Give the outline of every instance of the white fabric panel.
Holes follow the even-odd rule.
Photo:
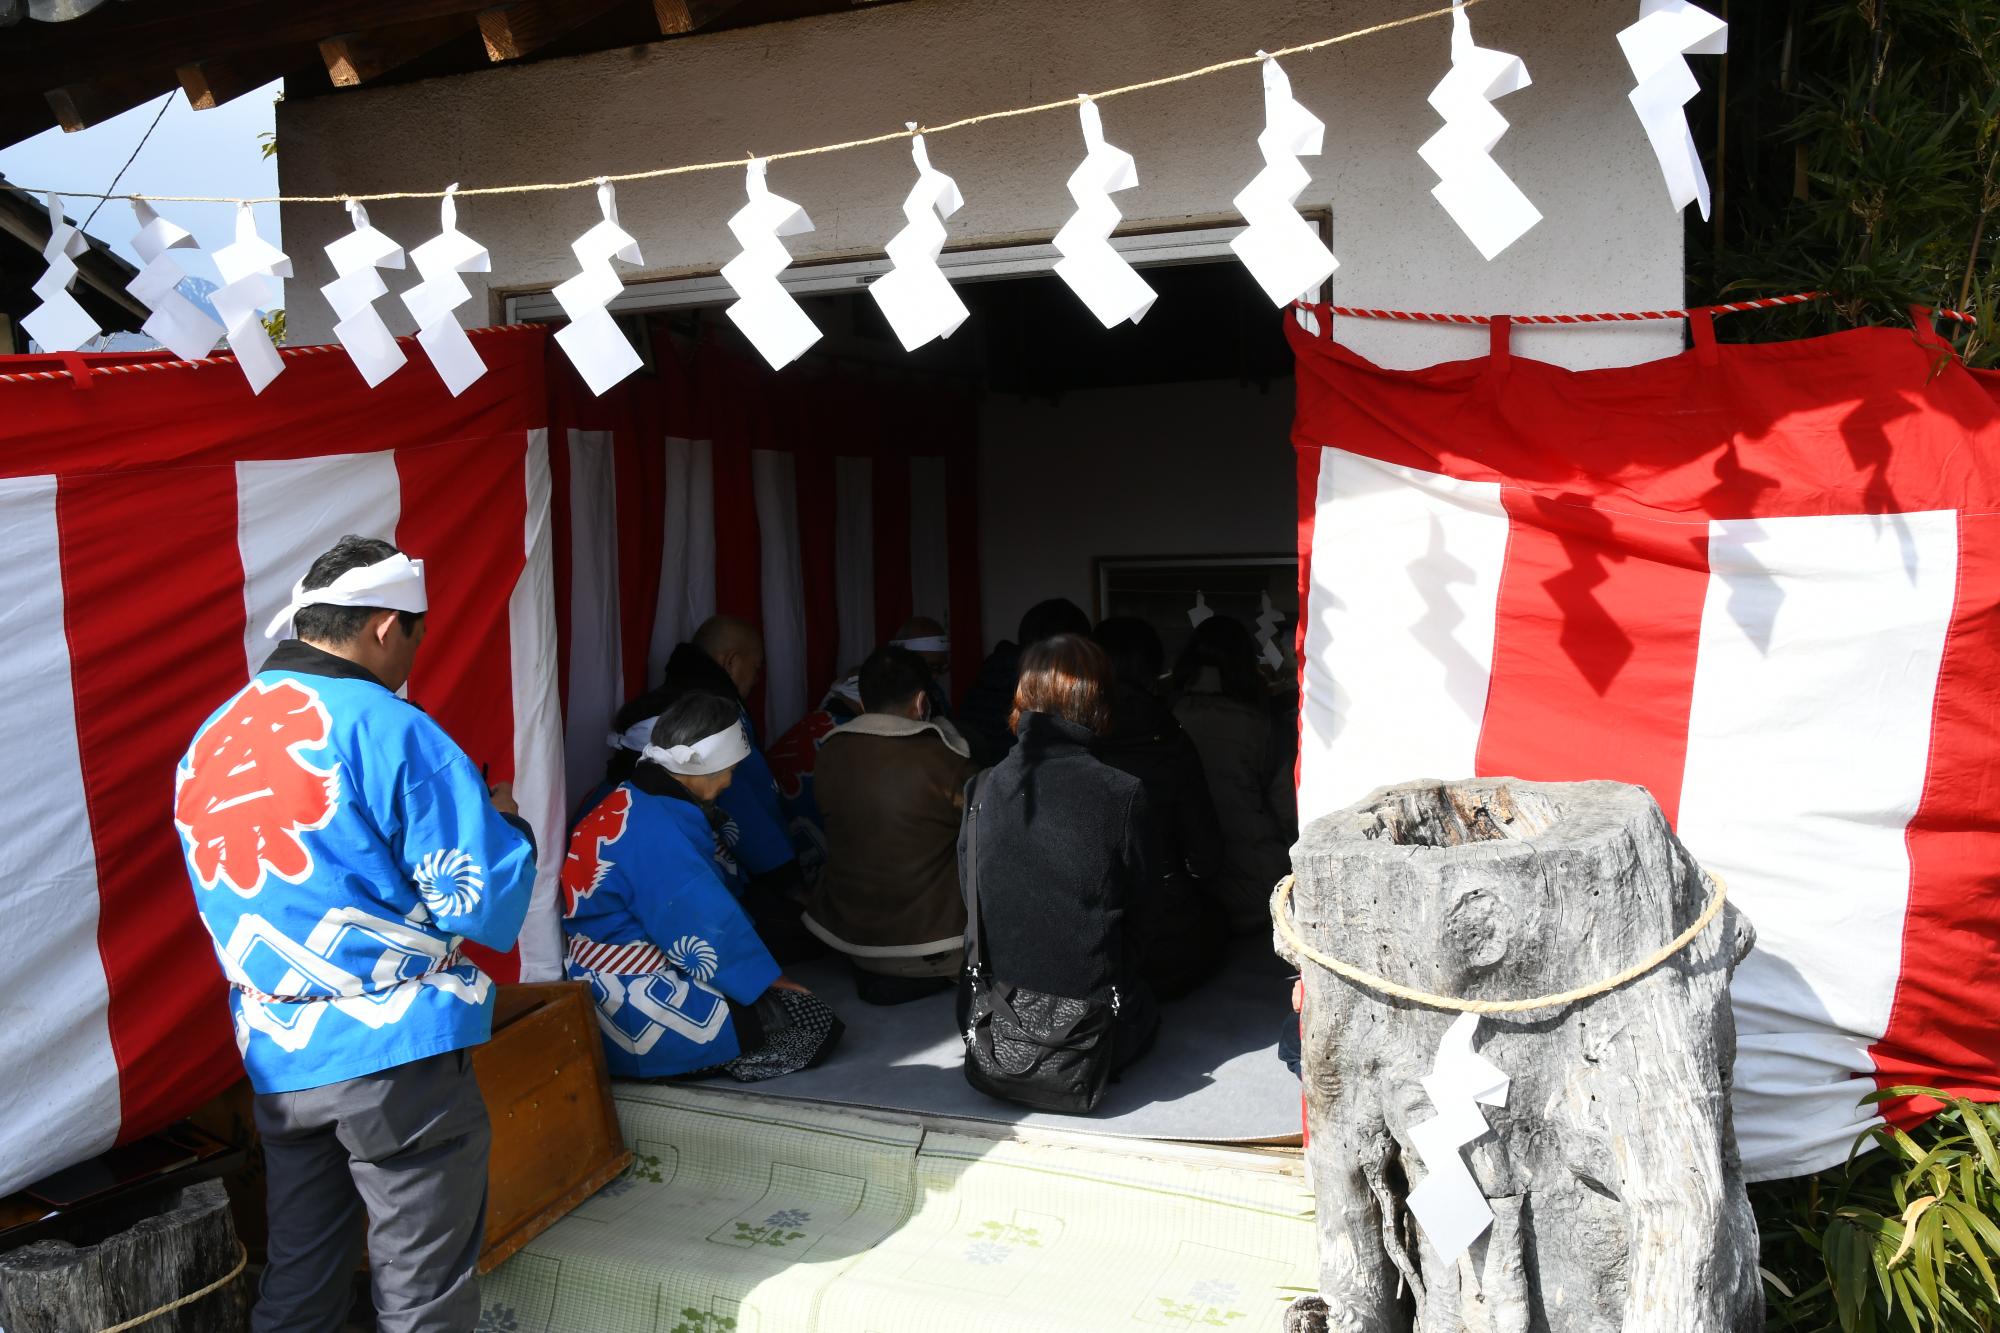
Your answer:
[[[872,460],[865,457],[835,457],[835,583],[838,625],[838,669],[844,673],[853,671],[877,645],[875,618],[873,561]]]
[[[1303,727],[1299,809],[1301,823],[1351,803],[1382,784],[1425,777],[1452,779],[1472,776],[1490,676],[1497,598],[1509,528],[1497,484],[1463,482],[1330,449],[1322,450],[1315,512],[1302,701]]]
[[[911,459],[911,557],[913,614],[931,617],[949,629],[949,571],[946,462],[943,458],[916,457]]]
[[[1731,985],[1737,1019],[1736,1124],[1747,1176],[1763,1180],[1817,1171],[1844,1159],[1856,1135],[1876,1118],[1856,1100],[1874,1089],[1868,1046],[1885,1032],[1896,989],[1910,870],[1904,831],[1922,796],[1928,761],[1934,692],[1955,597],[1958,529],[1952,512],[1720,521],[1710,525],[1708,586],[1697,658],[1678,832],[1698,859],[1728,879],[1732,901],[1749,916],[1759,938]]]
[[[552,491],[547,429],[530,430],[523,477],[525,489],[524,568],[509,598],[510,652],[514,722],[514,799],[537,836],[538,868],[529,915],[518,941],[522,981],[561,979],[563,944],[557,887],[567,847],[566,831],[569,800],[565,792],[562,727],[558,691],[557,631],[554,604],[551,499]]]
[[[7,886],[8,914],[0,938],[0,980],[12,998],[0,1034],[0,1196],[113,1145],[121,1123],[119,1073],[108,1030],[106,978],[97,946],[99,903],[94,842],[87,822],[60,577],[54,477],[0,478],[0,672],[10,683],[9,699],[0,712],[0,807],[11,827],[32,833],[0,840],[0,882]],[[24,1010],[24,997],[42,997]]]
[[[401,486],[393,450],[375,453],[326,456],[292,460],[248,460],[237,463],[238,543],[245,576],[246,664],[253,675],[276,645],[263,636],[270,619],[289,603],[294,586],[306,573],[312,561],[346,535],[353,534],[394,542],[400,517]]]
[[[607,741],[617,709],[626,701],[622,678],[616,515],[616,486],[611,433],[571,430],[569,436],[572,553],[569,626],[569,669],[565,753],[568,798],[577,799],[602,780],[609,753]]]
[[[790,453],[758,449],[752,452],[753,485],[760,537],[762,624],[766,650],[764,739],[769,740],[780,736],[806,712],[806,639],[794,461]]]
[[[665,480],[659,591],[652,640],[648,650],[649,685],[660,681],[673,648],[689,639],[702,622],[715,613],[715,549],[711,442],[670,439],[664,440]]]

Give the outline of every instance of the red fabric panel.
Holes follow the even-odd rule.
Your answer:
[[[762,625],[761,544],[750,455],[753,449],[769,447],[768,390],[750,367],[716,349],[704,348],[696,365],[713,435],[712,470],[716,611]],[[753,718],[764,717],[763,685],[761,678],[744,702]]]
[[[244,683],[244,578],[235,537],[238,519],[233,465],[167,470],[137,470],[62,477],[57,502],[67,638],[71,652],[80,758],[99,880],[99,948],[108,985],[109,1035],[120,1068],[121,1142],[156,1131],[243,1077],[212,942],[200,924],[170,809],[174,768],[204,718]],[[52,997],[16,997],[31,1004],[66,1002]]]
[[[873,505],[873,572],[875,587],[875,611],[878,641],[887,642],[911,614],[913,597],[911,547],[911,485],[909,452],[901,435],[881,443],[871,468]]]
[[[509,604],[495,589],[512,589],[524,566],[524,437],[398,448],[395,457],[402,486],[402,510],[397,532],[397,546],[426,562],[426,583],[430,606],[425,639],[414,664],[408,692],[495,783],[514,779],[514,731]],[[463,950],[501,983],[519,980],[518,950],[500,954],[468,941]]]
[[[805,620],[808,705],[815,705],[838,674],[839,625],[835,579],[835,500],[834,455],[824,441],[813,441],[806,433],[795,429],[791,437],[800,443],[794,452],[796,493]]]
[[[171,466],[230,465],[243,458],[292,459],[379,449],[399,442],[486,438],[541,426],[547,410],[539,394],[519,392],[518,385],[540,383],[546,329],[473,330],[471,337],[490,372],[458,400],[450,397],[411,338],[402,340],[413,365],[372,392],[356,378],[352,363],[338,348],[284,358],[285,370],[259,395],[253,395],[233,362],[95,376],[89,392],[78,392],[67,379],[0,385],[7,404],[0,425],[0,475],[77,474]],[[92,365],[128,362],[131,358],[115,354],[82,358]],[[2,372],[43,358],[0,358]],[[362,412],[373,439],[358,434],[356,411]]]
[[[1317,508],[1317,492],[1322,453],[1320,447],[1301,447],[1296,450],[1297,494],[1296,544],[1299,612],[1295,628],[1295,658],[1301,702],[1305,696],[1307,667],[1306,638],[1313,611],[1311,599],[1312,581],[1312,547]],[[1305,709],[1299,708],[1294,765],[1294,785],[1298,786],[1304,748]]]
[[[1501,388],[1495,388],[1484,358],[1407,371],[1386,370],[1327,338],[1310,336],[1287,315],[1284,328],[1296,355],[1298,407],[1293,435],[1296,446],[1327,445],[1466,480],[1494,482],[1553,498],[1582,497],[1672,515],[1721,518],[2000,507],[2000,425],[1987,384],[1954,361],[1935,373],[1933,356],[1904,329],[1866,328],[1796,342],[1716,345],[1714,364],[1703,364],[1694,352],[1633,366],[1576,371],[1514,355]]]
[[[2000,515],[1960,515],[1958,591],[1935,694],[1931,753],[1922,802],[1905,832],[1912,872],[1902,946],[1902,974],[1887,1030],[1871,1049],[1879,1085],[1922,1084],[1988,1100],[2000,1098],[1991,997],[2000,996],[2000,916],[1967,910],[1967,905],[2000,903],[2000,830],[1993,813],[2000,808],[2000,765],[1994,762],[1994,737],[2000,737],[2000,685],[1992,666],[2000,657]],[[1903,1101],[1884,1107],[1889,1118],[1907,1126],[1936,1110],[1936,1102]]]
[[[1508,489],[1501,496],[1512,520],[1498,600],[1491,676],[1477,760],[1479,774],[1561,782],[1586,771],[1593,777],[1646,786],[1670,822],[1677,820],[1698,637],[1708,582],[1706,521],[1672,523]]]
[[[618,388],[627,392],[621,419],[614,427],[614,452],[622,669],[628,695],[637,696],[653,683],[647,679],[647,660],[658,599],[665,485],[659,386],[654,380],[627,380]]]
[[[976,413],[970,395],[960,396],[950,418],[958,426],[946,457],[949,582],[948,599],[952,641],[950,698],[961,699],[973,680],[984,657],[983,615],[978,510],[978,439]]]

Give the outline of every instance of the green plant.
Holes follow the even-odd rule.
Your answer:
[[[1706,109],[1711,123],[1696,130],[1718,184],[1712,222],[1688,212],[1690,299],[1702,301],[1810,289],[1833,293],[1833,300],[1722,322],[1719,336],[1760,340],[1825,332],[1863,323],[1908,323],[1910,304],[1971,310],[1980,326],[1943,325],[1969,365],[2000,362],[2000,125],[2000,7],[1989,0],[1793,0],[1733,7],[1727,74],[1711,81],[1729,90]]]
[[[287,331],[287,321],[285,308],[280,307],[261,314],[260,319],[273,342],[283,344]]]
[[[2000,1213],[2000,1109],[1927,1088],[1895,1086],[1865,1100],[1912,1096],[1943,1103],[1936,1116],[1909,1131],[1881,1125],[1860,1136],[1846,1165],[1813,1176],[1751,1187],[1752,1203],[1758,1217],[1768,1309],[1767,1329],[1793,1333],[1989,1333],[2000,1328],[2000,1228],[1994,1220]]]

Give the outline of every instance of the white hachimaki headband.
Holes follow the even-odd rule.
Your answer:
[[[306,607],[316,605],[377,608],[414,613],[428,612],[423,562],[399,553],[371,565],[349,570],[324,587],[307,590],[302,580],[294,586],[291,601],[272,619],[264,634],[271,639],[293,637],[296,612]]]
[[[708,776],[718,774],[734,766],[749,756],[751,747],[743,726],[739,722],[689,745],[662,747],[648,743],[641,751],[641,758],[659,765],[676,776]]]
[[[945,635],[915,637],[895,639],[891,641],[891,646],[900,647],[916,653],[945,653],[950,651],[950,641]]]

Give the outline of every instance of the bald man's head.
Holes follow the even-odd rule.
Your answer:
[[[727,672],[741,697],[747,699],[764,667],[764,643],[762,634],[756,625],[740,617],[718,615],[710,618],[696,630],[692,643]]]

